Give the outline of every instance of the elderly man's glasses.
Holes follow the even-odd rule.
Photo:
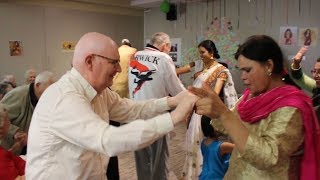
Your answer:
[[[110,58],[100,55],[97,54],[93,54],[91,55],[96,56],[102,58],[106,60],[111,64],[115,66],[115,67],[120,66],[120,60]]]
[[[317,75],[319,76],[320,74],[320,69],[312,69],[311,72],[314,76]]]

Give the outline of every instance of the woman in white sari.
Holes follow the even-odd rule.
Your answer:
[[[224,101],[226,105],[229,109],[233,107],[238,99],[234,86],[230,71],[216,60],[220,58],[218,51],[214,43],[210,40],[206,40],[201,42],[198,46],[198,50],[203,63],[203,69],[195,74],[195,80],[193,84],[194,88],[195,87],[201,88],[204,83],[208,84],[215,93],[219,94]],[[203,135],[201,129],[201,116],[193,112],[191,119],[189,123],[188,128],[186,135],[186,158],[184,166],[182,175],[183,179],[192,180],[197,179],[200,174],[203,160],[200,148],[200,144],[203,138]]]

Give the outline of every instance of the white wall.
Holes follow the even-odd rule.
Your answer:
[[[61,51],[61,45],[62,41],[76,41],[86,32],[94,31],[102,33],[110,36],[119,44],[122,38],[128,38],[136,48],[142,48],[143,40],[143,16],[118,15],[114,14],[83,11],[60,7],[52,7],[31,5],[11,4],[0,3],[0,22],[1,26],[0,41],[0,75],[9,74],[14,74],[17,78],[18,84],[22,84],[25,70],[32,67],[39,71],[48,70],[57,73],[58,78],[69,69],[73,53]],[[23,56],[9,56],[9,40],[21,40],[23,48]]]
[[[153,8],[145,13],[145,38],[149,38],[154,32],[161,31],[167,32],[172,38],[182,38],[182,50],[197,46],[196,39],[197,35],[202,35],[208,24],[212,21],[213,17],[226,17],[230,18],[234,29],[237,32],[241,42],[250,35],[259,34],[266,34],[278,40],[280,31],[280,26],[297,26],[298,28],[311,27],[315,27],[320,28],[320,13],[319,9],[320,5],[320,0],[251,0],[246,0],[212,0],[199,2],[201,1],[187,3],[187,8],[186,13],[178,13],[178,20],[174,21],[167,21],[165,14],[160,11],[160,8]],[[307,54],[307,61],[303,62],[303,69],[309,73],[315,62],[316,58],[320,57],[320,42],[318,37],[317,46],[310,48]],[[241,93],[244,88],[237,71],[232,72],[238,93]],[[299,49],[299,46],[282,47],[285,56],[293,54]],[[192,84],[192,72],[182,77],[183,82],[187,85]]]
[[[7,6],[0,6],[0,22],[1,26],[0,41],[0,75],[9,74],[14,74],[18,78],[18,82],[21,84],[22,77],[26,69],[33,67],[39,70],[44,69],[45,64],[42,60],[45,56],[45,47],[44,43],[45,35],[43,31],[43,9],[38,7],[30,7],[27,9],[23,7]],[[23,56],[10,56],[9,51],[9,40],[21,40],[23,48]]]

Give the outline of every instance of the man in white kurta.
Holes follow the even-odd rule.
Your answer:
[[[75,49],[73,60],[73,68],[58,81],[47,89],[40,99],[34,112],[29,131],[27,163],[26,168],[26,179],[33,180],[64,179],[69,180],[82,179],[87,180],[106,179],[106,167],[109,157],[144,147],[173,129],[174,125],[183,120],[191,109],[197,98],[185,91],[177,96],[137,103],[127,99],[123,99],[106,87],[112,86],[112,79],[117,72],[121,72],[117,47],[112,39],[102,34],[92,32],[84,35],[79,41]],[[129,123],[120,127],[109,126],[109,118],[118,121],[125,121]],[[166,110],[176,107],[177,108],[168,114]],[[181,98],[193,99],[182,103]]]
[[[171,58],[168,54],[171,48],[171,44],[169,36],[162,32],[154,34],[151,39],[150,44],[148,44],[144,50],[137,52],[134,56],[134,60],[131,59],[129,71],[129,90],[130,98],[136,101],[139,100],[145,100],[165,97],[169,95],[174,96],[185,89],[179,78],[178,78],[175,70],[175,66]],[[149,146],[141,150],[135,151],[136,166],[138,178],[140,180],[165,180],[169,178],[169,156],[168,137],[164,136]]]

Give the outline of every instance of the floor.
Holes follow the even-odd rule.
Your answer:
[[[180,177],[182,170],[184,162],[185,155],[184,152],[184,146],[185,138],[186,126],[184,122],[178,124],[175,128],[170,134],[171,139],[170,144],[170,166],[172,171],[170,174],[170,180],[175,180],[180,178],[177,177]],[[137,180],[135,165],[133,152],[130,152],[119,156],[119,160],[120,178],[122,180]]]

